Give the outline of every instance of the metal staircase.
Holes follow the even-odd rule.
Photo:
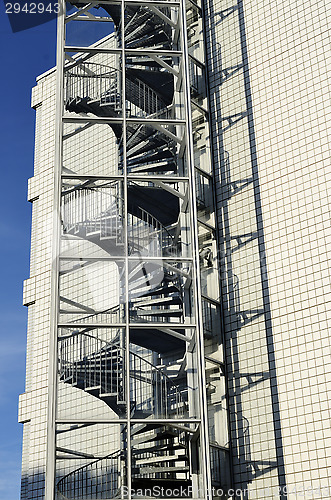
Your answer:
[[[121,72],[113,68],[86,62],[67,71],[66,76],[66,109],[71,112],[82,113],[91,113],[97,116],[114,118],[121,116],[123,108],[119,92],[121,84]],[[175,142],[170,138],[164,135],[148,124],[134,125],[127,123],[126,155],[127,159],[127,170],[129,174],[156,173],[174,173],[177,169],[177,163],[175,159]],[[129,117],[167,118],[171,118],[171,105],[173,94],[173,87],[169,97],[162,94],[162,86],[158,77],[158,72],[164,80],[168,80],[167,73],[148,70],[153,76],[148,84],[139,79],[142,73],[135,70],[126,73],[126,112]],[[118,140],[119,152],[122,153],[122,129],[117,123],[109,123]]]
[[[140,489],[140,498],[142,492],[146,492],[145,498],[149,498],[148,493],[153,487],[164,488],[181,488],[189,498],[191,482],[189,474],[189,456],[188,452],[189,446],[187,433],[183,430],[160,424],[141,424],[132,433],[132,462],[131,472],[133,489]],[[123,488],[126,479],[125,474],[126,455],[123,450],[118,451],[97,459],[79,468],[63,477],[57,484],[57,493],[59,498],[64,500],[105,499],[123,498]]]
[[[71,333],[61,338],[59,374],[62,381],[74,387],[81,389],[105,402],[117,415],[125,414],[126,396],[124,373],[124,368],[126,349],[120,346],[118,339],[108,342],[86,332],[80,332],[75,334]],[[131,380],[130,391],[130,405],[132,416],[143,418],[153,415],[157,418],[179,417],[184,414],[185,403],[181,392],[173,380],[168,377],[164,371],[134,352],[129,350],[129,371]]]
[[[140,48],[147,47],[160,48],[164,50],[170,49],[172,44],[171,35],[171,27],[163,22],[159,16],[149,8],[144,6],[127,5],[125,11],[124,39],[126,47],[131,48]],[[119,46],[121,46],[121,31],[122,33],[121,22],[120,7],[116,5],[112,5],[107,3],[98,4],[111,16],[116,26]],[[163,7],[158,9],[163,13],[169,16],[170,8]]]
[[[120,417],[124,416],[127,408],[126,401],[127,394],[124,365],[127,351],[119,345],[119,336],[109,343],[87,332],[74,334],[70,333],[61,339],[59,372],[60,380],[103,401]],[[157,424],[147,422],[136,426],[131,434],[133,487],[150,488],[157,485],[165,487],[175,481],[178,486],[186,487],[190,484],[189,473],[188,440],[187,432],[171,425]],[[163,370],[131,350],[129,356],[130,402],[131,416],[137,418],[179,418],[184,416],[186,411],[186,401],[180,389],[180,380],[170,379]],[[125,453],[119,450],[113,453],[97,459],[64,476],[57,484],[57,491],[60,498],[69,500],[116,498],[120,496],[119,488],[125,484],[123,476]]]
[[[139,321],[170,322],[175,318],[177,322],[182,321],[183,313],[183,304],[182,291],[185,281],[173,270],[167,269],[160,265],[160,261],[147,263],[142,260],[144,254],[150,257],[175,256],[178,250],[179,244],[174,235],[174,227],[167,228],[152,215],[137,205],[129,204],[132,213],[128,213],[128,235],[129,255],[138,259],[130,261],[128,272],[128,295],[130,306],[130,321]],[[88,240],[97,245],[111,254],[120,255],[124,253],[123,226],[119,213],[119,206],[123,204],[123,199],[117,194],[110,194],[96,188],[71,189],[63,193],[62,213],[63,227],[64,234]],[[124,279],[123,262],[117,262],[120,272],[121,302],[125,301],[126,284]]]
[[[107,189],[97,188],[70,188],[64,191],[62,197],[62,217],[64,234],[68,234],[89,240],[109,252],[114,251],[113,255],[120,255],[124,245],[123,236],[123,222],[122,217],[124,200],[118,193],[118,183],[109,183]],[[129,255],[139,252],[142,254],[144,250],[148,249],[148,255],[154,257],[165,255],[176,256],[179,244],[174,235],[176,227],[171,223],[167,228],[155,216],[136,204],[135,192],[129,200],[128,209],[128,235]],[[145,193],[136,186],[130,186],[138,191],[138,196],[145,197]],[[154,194],[152,189],[146,188],[150,199]],[[112,192],[108,193],[111,187]]]
[[[59,353],[59,378],[62,382],[101,400],[120,418],[124,418],[129,409],[131,418],[145,419],[144,423],[134,423],[131,433],[131,486],[146,491],[154,486],[179,487],[191,497],[192,471],[196,458],[192,458],[192,431],[182,424],[174,425],[173,419],[188,417],[187,388],[183,390],[183,371],[176,365],[170,377],[162,360],[170,352],[176,352],[176,361],[185,355],[187,347],[177,324],[184,324],[186,303],[185,291],[190,280],[189,263],[173,262],[168,266],[164,259],[181,255],[182,243],[178,229],[180,214],[179,197],[174,194],[175,188],[164,190],[152,182],[136,183],[130,178],[127,188],[127,214],[124,222],[123,196],[116,181],[110,182],[103,188],[96,184],[69,186],[63,191],[62,208],[63,234],[93,243],[110,255],[125,256],[126,246],[129,257],[127,269],[118,260],[120,304],[128,301],[130,349],[125,347],[120,335],[109,341],[99,338],[97,329],[62,330]],[[126,61],[125,86],[125,103],[121,102],[122,73],[120,69],[87,61],[70,64],[66,72],[66,111],[111,118],[119,117],[161,119],[174,118],[175,83],[173,73],[164,70],[155,59],[132,55]],[[180,175],[180,167],[177,156],[178,145],[172,137],[176,132],[176,125],[167,125],[168,134],[162,133],[149,122],[138,122],[126,122],[126,167],[128,175],[159,174]],[[126,483],[126,456],[124,444],[122,449],[92,461],[62,477],[57,484],[57,494],[60,499],[68,500],[124,498],[121,489]],[[118,47],[124,42],[126,48],[172,49],[171,9],[162,7],[126,5],[124,30],[122,34],[120,5],[100,3],[101,7],[111,16],[115,24]],[[118,122],[109,121],[117,142],[119,157],[123,156],[122,129]],[[96,322],[106,311],[80,318],[79,323]],[[153,423],[152,419],[171,419],[170,423]],[[169,68],[173,63],[170,56],[162,59]],[[139,349],[148,349],[148,354],[143,357],[138,354]],[[123,238],[123,224],[127,226],[127,242]],[[146,331],[140,327],[142,323],[150,324]],[[119,174],[124,166],[119,161]],[[162,21],[162,16],[169,19],[169,23]]]

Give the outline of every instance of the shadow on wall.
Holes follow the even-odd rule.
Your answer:
[[[21,495],[20,500],[44,500],[45,488],[45,473],[43,470],[35,469],[28,473],[22,473],[21,486]]]
[[[208,49],[208,66],[215,174],[215,191],[218,210],[219,254],[222,277],[222,296],[229,405],[230,436],[231,440],[234,488],[252,491],[259,489],[259,496],[266,484],[271,497],[286,498],[286,489],[274,351],[271,319],[257,159],[246,40],[244,12],[242,0],[223,1],[224,10],[216,9],[212,2],[207,2],[205,19]],[[246,491],[240,498],[249,498],[250,493]]]

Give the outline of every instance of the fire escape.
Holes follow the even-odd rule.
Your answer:
[[[218,439],[212,422],[207,445],[208,462],[202,451],[204,435],[201,420],[209,420],[201,405],[201,390],[205,391],[206,405],[212,406],[214,394],[221,391],[223,363],[218,358],[220,339],[217,269],[210,166],[206,160],[208,136],[203,65],[195,56],[194,44],[199,35],[199,7],[186,8],[190,79],[190,95],[185,97],[185,71],[181,11],[178,2],[139,5],[135,2],[126,2],[125,9],[118,3],[107,2],[93,9],[90,19],[97,15],[113,21],[114,31],[110,48],[106,41],[93,51],[77,52],[65,66],[65,108],[71,128],[64,135],[64,141],[85,133],[90,126],[110,127],[113,146],[110,168],[101,175],[93,164],[77,172],[69,161],[63,162],[61,214],[62,240],[65,244],[60,257],[58,360],[59,414],[83,393],[86,401],[97,401],[103,415],[108,413],[119,428],[117,445],[110,445],[107,453],[71,451],[70,433],[79,431],[86,438],[98,419],[58,419],[56,495],[58,499],[69,500],[127,498],[122,490],[129,482],[133,492],[140,488],[147,496],[153,487],[181,488],[184,496],[199,498],[195,492],[210,474],[214,487],[224,487],[227,479],[227,449]],[[78,274],[98,264],[105,270],[108,264],[116,278],[109,307],[93,308],[82,291],[86,284]],[[201,355],[197,333],[197,321],[201,322],[208,356],[201,367]],[[192,231],[192,203],[195,203],[198,247],[195,255]],[[192,100],[192,140],[187,135],[187,98]],[[202,270],[200,296],[195,285],[194,255]],[[81,18],[88,12],[88,4],[75,4]],[[201,388],[199,372],[204,369],[206,389]],[[107,432],[102,431],[102,441],[107,440]],[[189,164],[193,159],[197,168],[193,170]],[[108,50],[110,63],[104,64]],[[72,396],[63,396],[67,388]],[[77,162],[84,164],[84,154]],[[75,465],[80,458],[84,465]]]

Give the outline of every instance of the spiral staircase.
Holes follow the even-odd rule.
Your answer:
[[[60,362],[59,370],[60,380],[101,400],[120,417],[124,418],[128,407],[127,402],[128,396],[125,365],[128,358],[130,385],[129,393],[131,418],[146,419],[146,423],[136,424],[131,433],[132,462],[131,467],[132,487],[149,490],[155,486],[166,488],[175,486],[188,489],[191,483],[189,471],[189,435],[184,427],[155,423],[147,419],[151,417],[158,419],[175,419],[187,415],[187,397],[181,386],[180,378],[170,378],[163,369],[153,364],[130,349],[127,359],[126,349],[120,346],[120,334],[109,342],[99,339],[95,331],[91,334],[88,328],[75,334],[69,331],[62,335],[59,354]],[[123,449],[95,460],[77,469],[63,477],[57,484],[58,498],[72,500],[107,498],[119,498],[126,479],[125,469],[126,459]]]
[[[131,434],[131,468],[132,488],[140,488],[146,491],[154,486],[179,487],[190,496],[189,489],[192,483],[191,434],[185,426],[153,422],[148,419],[172,419],[188,416],[187,392],[183,388],[182,374],[168,376],[166,368],[162,367],[162,356],[174,350],[178,358],[185,356],[186,344],[176,330],[171,330],[171,323],[184,323],[186,281],[189,271],[183,264],[165,265],[163,260],[146,262],[141,256],[166,258],[181,255],[182,244],[177,229],[180,215],[179,196],[152,183],[141,183],[130,180],[127,187],[127,214],[128,242],[123,240],[123,196],[116,182],[110,182],[105,189],[92,182],[87,186],[68,186],[63,193],[62,207],[63,233],[79,240],[87,240],[111,255],[124,256],[126,244],[130,256],[127,282],[124,278],[124,265],[118,262],[120,301],[129,301],[130,348],[128,353],[119,334],[109,342],[98,336],[98,330],[87,327],[91,316],[86,316],[86,329],[62,331],[59,354],[59,377],[62,382],[99,399],[122,419],[129,410],[132,418],[145,419],[144,423],[134,425]],[[175,88],[173,73],[162,70],[158,62],[134,54],[128,58],[125,77],[126,103],[121,102],[122,75],[119,69],[87,61],[76,65],[70,65],[66,72],[66,110],[79,114],[92,114],[98,117],[118,118],[125,112],[128,117],[164,119],[172,117]],[[69,500],[121,498],[121,488],[126,482],[126,456],[124,448],[90,462],[64,476],[57,484],[57,498]],[[171,134],[175,134],[175,126],[168,125],[169,134],[163,134],[150,124],[126,122],[126,166],[128,174],[180,174],[180,166],[176,156],[177,145]],[[163,50],[172,49],[171,25],[164,22],[153,9],[142,6],[128,5],[125,12],[124,41],[127,48],[158,48]],[[119,5],[99,3],[114,21],[119,47],[122,37]],[[109,122],[117,141],[119,157],[123,156],[122,129],[118,123]],[[155,323],[155,327],[144,330],[133,326],[134,322]],[[138,354],[140,348],[149,350],[147,358]],[[159,7],[163,15],[171,16],[167,8]],[[130,380],[129,389],[124,375],[128,369]],[[172,61],[170,56],[163,61],[171,67]],[[111,314],[119,315],[119,308],[113,308]],[[94,322],[98,322],[98,315],[105,312],[92,315]],[[119,174],[122,167],[119,161]]]

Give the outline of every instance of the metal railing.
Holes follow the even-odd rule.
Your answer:
[[[100,394],[110,394],[114,396],[117,404],[124,401],[125,392],[124,388],[125,382],[123,375],[123,366],[124,362],[120,346],[115,341],[108,342],[87,333],[77,332],[59,340],[59,371],[61,380],[67,382],[84,390],[98,388]]]
[[[116,451],[108,455],[85,465],[74,471],[64,476],[57,484],[57,496],[65,500],[85,500],[108,499],[115,498],[123,484],[122,480],[123,456],[121,451]]]
[[[134,413],[139,412],[146,414],[150,413],[155,418],[178,418],[184,416],[185,408],[185,404],[178,386],[164,373],[162,369],[155,366],[144,358],[130,351],[129,355],[130,363],[130,399],[134,409]]]
[[[219,487],[220,486],[226,491],[227,487],[231,487],[229,482],[230,478],[230,459],[229,450],[223,447],[214,444],[210,444],[210,458],[211,468],[212,482],[213,486]]]
[[[220,306],[213,302],[209,301],[205,298],[202,298],[202,313],[203,325],[204,335],[215,336],[219,335],[220,323]]]
[[[61,209],[62,213],[63,229],[65,233],[69,233],[78,234],[83,228],[87,237],[94,234],[99,234],[100,239],[115,238],[117,245],[123,244],[123,225],[122,221],[123,205],[123,200],[119,193],[119,185],[115,184],[111,189],[91,188],[76,189],[62,193],[62,205]]]
[[[85,99],[89,101],[95,101],[101,104],[105,104],[112,105],[116,111],[121,109],[121,74],[120,70],[101,64],[87,62],[76,66],[67,71],[65,75],[66,79],[66,86],[65,99],[67,103],[77,99]]]
[[[66,103],[70,103],[76,100],[86,100],[86,103],[94,102],[100,105],[111,105],[116,113],[120,112],[122,107],[121,102],[121,70],[100,64],[94,63],[85,63],[75,66],[66,72],[66,90],[65,97]],[[128,77],[126,79],[126,110],[127,116],[136,117],[141,117],[153,115],[168,114],[167,106],[159,95],[148,85],[136,77]]]
[[[210,443],[210,456],[212,480],[213,486],[218,487],[220,486],[224,491],[231,487],[230,480],[230,451],[227,445],[221,446],[215,443]],[[241,465],[245,467],[249,472],[252,465],[251,459],[250,442],[250,436],[249,421],[242,415],[239,416],[237,412],[232,412],[238,419],[237,426],[240,421],[244,425],[237,428],[237,440],[239,440],[241,444],[238,452],[241,456]]]
[[[72,323],[73,327],[74,327],[76,323],[82,323],[87,325],[91,324],[100,323],[119,323],[124,321],[124,308],[123,304],[118,304],[109,308],[89,314],[84,314],[84,312],[77,312],[74,319],[66,320],[66,323]],[[66,312],[63,312],[60,310],[61,315],[66,315]]]
[[[128,213],[128,230],[129,256],[136,250],[141,251],[148,248],[148,256],[161,257],[164,255],[174,255],[176,252],[177,245],[175,244],[174,237],[167,228],[160,223],[155,217],[145,210],[137,206],[135,215]]]
[[[209,200],[210,196],[211,187],[210,185],[210,181],[204,176],[196,170],[195,173],[195,182],[196,196],[198,204],[201,205],[206,208],[209,206],[210,202]]]
[[[199,96],[203,96],[206,92],[206,87],[205,82],[203,65],[197,60],[189,56],[189,77],[191,90],[191,94],[195,97],[199,95]]]
[[[152,118],[159,118],[161,117],[168,118],[169,113],[167,106],[156,92],[148,85],[137,78],[133,79],[126,78],[126,110],[129,117],[145,117],[153,115],[157,115]]]
[[[98,393],[94,394],[98,397],[113,397],[115,405],[125,402],[125,348],[121,347],[117,341],[113,340],[109,342],[85,332],[76,332],[68,336],[59,339],[59,371],[60,379],[65,382],[84,390],[90,391],[97,389]],[[130,395],[130,408],[133,413],[138,412],[147,416],[152,415],[156,418],[178,418],[184,415],[186,406],[179,387],[159,368],[137,354],[130,350],[129,355]]]
[[[87,238],[93,235],[98,235],[101,240],[113,238],[116,245],[123,245],[124,241],[123,221],[124,201],[119,194],[119,188],[118,183],[111,193],[101,188],[92,188],[76,189],[62,194],[62,217],[64,233],[80,235]],[[137,250],[141,252],[144,248],[148,248],[148,254],[152,257],[160,257],[166,253],[175,255],[177,246],[171,233],[152,215],[141,207],[135,207],[135,215],[128,213],[128,232],[129,254]]]

